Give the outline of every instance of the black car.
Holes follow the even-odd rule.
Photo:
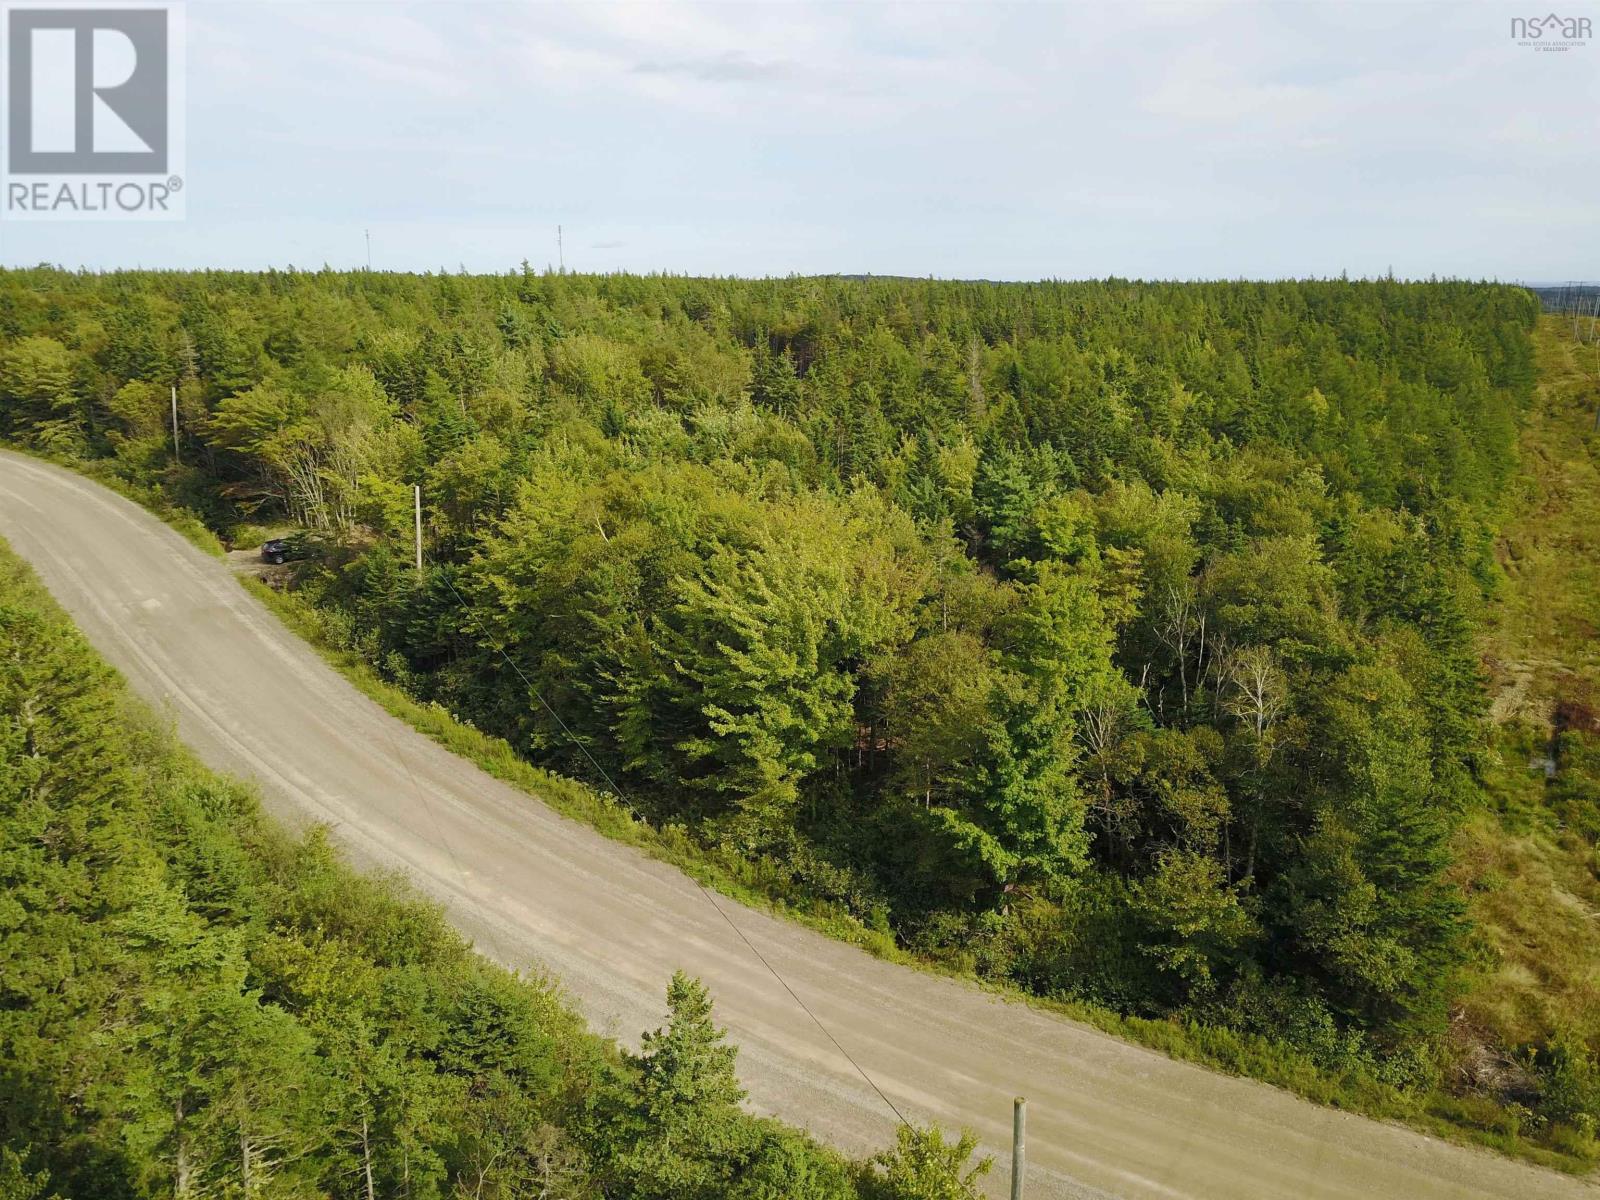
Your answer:
[[[271,539],[263,543],[261,550],[261,557],[263,561],[274,564],[281,564],[287,561],[302,560],[310,557],[316,548],[313,539],[303,534],[296,534],[285,538]]]

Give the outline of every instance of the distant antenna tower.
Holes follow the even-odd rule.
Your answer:
[[[564,274],[564,254],[563,231],[562,226],[558,223],[558,262],[559,270]]]
[[[371,256],[370,229],[366,229],[364,233],[366,245],[367,270],[370,272],[371,268]]]

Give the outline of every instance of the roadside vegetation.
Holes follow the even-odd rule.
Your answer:
[[[733,1047],[724,1043],[704,988],[681,975],[667,983],[663,1025],[630,1054],[588,1033],[549,983],[515,976],[477,957],[441,916],[395,881],[351,872],[319,835],[294,841],[263,817],[248,790],[201,769],[93,653],[10,550],[0,550],[0,1197],[270,1197],[653,1198],[657,1200],[940,1200],[971,1195],[971,1143],[911,1129],[873,1162],[850,1163],[787,1127],[742,1112]]]
[[[1531,492],[1517,473],[1519,429],[1541,428],[1551,390],[1535,391],[1536,300],[1520,288],[1454,283],[968,285],[886,280],[731,281],[516,273],[494,278],[314,273],[77,276],[39,269],[0,276],[0,432],[35,451],[91,460],[232,537],[279,524],[320,531],[331,548],[293,570],[284,609],[442,740],[481,738],[474,755],[514,775],[523,760],[601,791],[621,786],[650,829],[601,796],[564,800],[726,885],[785,904],[859,941],[1044,998],[1152,1043],[1376,1115],[1402,1116],[1573,1168],[1596,1160],[1597,1026],[1577,1000],[1593,982],[1592,942],[1567,938],[1568,968],[1542,966],[1516,918],[1557,893],[1593,897],[1596,800],[1576,766],[1547,782],[1522,760],[1527,729],[1494,732],[1481,643],[1488,616],[1526,585],[1509,556]],[[411,570],[411,485],[424,489],[426,570]],[[183,464],[172,461],[168,383],[178,384]],[[1572,727],[1563,758],[1582,762],[1583,730]],[[1538,334],[1543,358],[1561,349],[1554,327]]]

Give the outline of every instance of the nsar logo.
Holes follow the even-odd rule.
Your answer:
[[[1511,18],[1510,37],[1520,45],[1543,51],[1565,51],[1584,46],[1592,35],[1591,19],[1587,17],[1563,17],[1553,12],[1543,16]]]

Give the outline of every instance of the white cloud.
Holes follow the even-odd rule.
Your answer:
[[[505,267],[568,225],[569,262],[598,266],[744,272],[836,269],[974,275],[1337,273],[1340,268],[1474,274],[1573,274],[1572,257],[1596,251],[1600,233],[1572,216],[1600,186],[1600,163],[1590,151],[1600,90],[1600,43],[1570,55],[1531,55],[1506,44],[1505,9],[1493,4],[907,3],[572,4],[195,2],[190,4],[190,221],[172,228],[16,226],[0,229],[4,261],[316,261],[347,261],[365,223],[382,224],[388,265]],[[1559,269],[1545,244],[1507,231],[1512,222],[1553,222],[1570,233]]]

